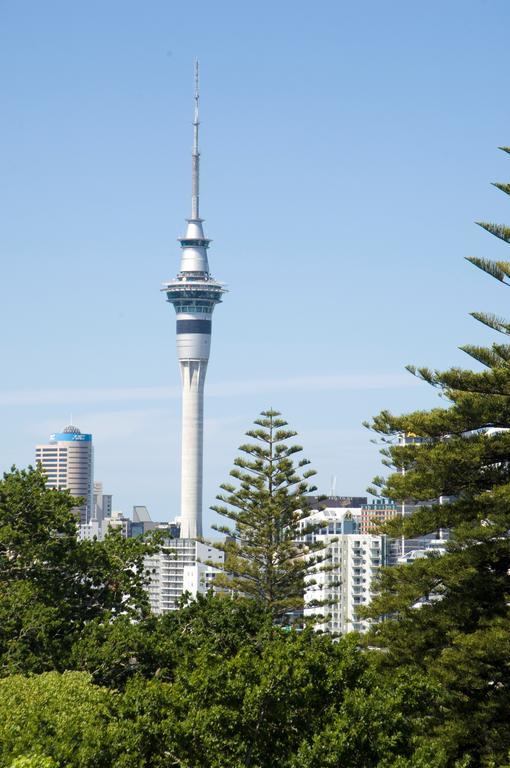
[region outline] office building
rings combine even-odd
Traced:
[[[87,523],[92,518],[93,504],[93,452],[92,435],[82,433],[78,427],[69,424],[62,432],[51,434],[48,443],[36,445],[36,464],[41,465],[46,477],[46,487],[65,489],[69,490],[73,496],[83,498],[83,503],[74,509],[79,523]]]
[[[438,538],[434,539],[422,540],[421,545],[414,549],[410,549],[406,550],[405,554],[397,558],[396,564],[406,564],[411,563],[418,559],[441,556],[446,553],[446,545],[449,538]]]
[[[168,538],[179,538],[180,534],[180,524],[175,520],[170,522],[164,521],[153,521],[149,512],[145,505],[133,505],[132,519],[130,528],[132,537],[142,535],[150,531],[163,531]]]
[[[373,502],[362,504],[360,516],[360,533],[364,534],[369,533],[374,533],[378,532],[378,527],[401,513],[395,502],[382,498],[376,498]]]
[[[177,355],[179,360],[182,384],[181,480],[181,534],[185,539],[200,537],[202,533],[203,436],[204,400],[204,387],[211,342],[212,316],[214,308],[221,301],[225,288],[211,276],[207,253],[210,241],[205,235],[199,209],[199,95],[197,62],[195,77],[195,106],[193,126],[194,137],[192,156],[192,196],[191,215],[187,222],[186,234],[180,238],[182,252],[179,273],[175,279],[166,283],[162,289],[176,312]]]

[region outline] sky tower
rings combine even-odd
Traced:
[[[181,483],[181,538],[196,538],[202,536],[203,434],[204,387],[211,342],[212,315],[215,305],[221,301],[225,288],[210,275],[207,254],[210,241],[204,234],[199,209],[199,66],[197,61],[195,65],[195,82],[192,163],[192,195],[191,216],[187,221],[186,234],[179,238],[182,250],[179,273],[175,279],[165,284],[162,290],[166,292],[167,300],[174,305],[176,313],[176,341],[182,381]]]

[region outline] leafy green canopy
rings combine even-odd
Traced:
[[[88,674],[76,672],[67,672],[62,675],[53,672],[30,678],[15,675],[0,682],[0,766],[10,766],[12,760],[26,755],[26,765],[45,766],[41,758],[45,758],[50,767],[72,765],[107,767],[112,755],[109,744],[107,724],[112,720],[111,712],[116,696],[113,692],[91,685]],[[24,766],[20,758],[15,765]]]
[[[12,760],[25,756],[27,768],[161,768],[176,766],[188,768],[320,768],[382,768],[409,766],[416,732],[427,727],[427,713],[436,693],[417,676],[398,676],[389,684],[381,685],[366,655],[359,650],[353,638],[336,641],[308,630],[287,632],[271,624],[262,606],[252,599],[227,600],[209,595],[161,619],[152,649],[159,668],[141,667],[120,692],[93,684],[87,673],[48,673],[27,678],[16,675],[0,682],[0,768],[10,768]],[[38,764],[42,757],[53,762]]]
[[[169,753],[188,768],[266,768],[321,768],[337,766],[352,768],[391,765],[397,754],[403,758],[411,754],[415,729],[423,725],[427,718],[420,719],[419,710],[426,711],[433,697],[430,687],[416,676],[411,679],[398,678],[384,688],[378,686],[369,664],[352,639],[333,640],[310,629],[300,632],[272,627],[258,634],[257,641],[243,644],[233,653],[226,655],[207,644],[191,655],[179,666],[171,692],[172,719]]]
[[[501,765],[510,747],[508,720],[510,707],[510,345],[500,342],[488,348],[467,345],[462,349],[484,367],[475,371],[456,368],[444,371],[410,367],[411,372],[438,389],[449,406],[397,416],[383,410],[370,425],[384,439],[384,462],[395,470],[387,479],[376,478],[376,486],[394,500],[421,502],[436,500],[431,506],[423,506],[406,519],[392,521],[385,529],[394,536],[418,537],[440,528],[451,530],[445,556],[432,557],[383,571],[378,593],[367,613],[375,618],[387,617],[374,626],[368,643],[385,648],[380,660],[389,670],[405,665],[422,670],[441,685],[445,696],[432,733],[449,766],[457,759],[469,759],[466,765]],[[507,285],[510,272],[510,262],[469,258],[471,263]],[[474,313],[475,318],[505,336],[510,334],[510,323],[491,314]],[[503,226],[481,223],[485,230],[510,243],[510,230]],[[395,444],[397,436],[410,434],[426,438],[421,444]],[[438,504],[440,496],[450,497],[450,503]],[[509,185],[496,185],[508,194]]]
[[[231,521],[231,526],[215,526],[216,530],[228,536],[225,543],[216,546],[225,552],[225,564],[218,566],[226,572],[217,578],[216,583],[235,593],[254,598],[265,606],[276,621],[283,621],[287,613],[302,609],[305,578],[321,560],[320,555],[314,555],[323,545],[305,543],[304,537],[316,527],[305,523],[309,511],[305,494],[317,490],[307,482],[315,474],[315,470],[305,469],[310,463],[306,458],[295,463],[293,457],[303,449],[298,445],[289,445],[288,441],[296,436],[276,410],[263,411],[255,422],[256,428],[245,433],[255,442],[243,444],[239,449],[244,455],[236,458],[230,474],[238,484],[225,483],[220,486],[224,492],[216,497],[222,503],[211,508]]]
[[[137,618],[149,613],[142,558],[150,549],[149,545],[137,539],[126,540],[117,535],[110,536],[103,542],[78,542],[76,534],[76,519],[71,510],[78,502],[66,491],[46,489],[44,476],[38,469],[18,470],[14,468],[0,480],[0,676],[19,671],[24,673],[66,668],[73,644],[87,624],[98,619],[110,621],[120,615]]]
[[[109,623],[99,619],[89,624],[73,647],[72,668],[89,671],[95,683],[121,689],[136,675],[148,679],[155,678],[167,682],[173,681],[178,665],[186,663],[187,657],[194,657],[198,651],[207,648],[225,659],[236,653],[240,646],[254,642],[264,628],[268,626],[268,617],[263,607],[254,600],[224,600],[209,593],[205,596],[198,595],[196,600],[179,610],[169,612],[160,616],[149,616],[135,623],[128,616],[122,616]]]

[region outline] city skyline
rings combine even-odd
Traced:
[[[161,278],[174,272],[175,244],[189,172],[189,79],[195,55],[204,63],[205,136],[203,197],[214,234],[215,270],[231,287],[228,311],[216,316],[215,349],[208,374],[205,452],[205,511],[228,474],[244,432],[261,409],[272,406],[283,412],[319,473],[320,490],[328,492],[334,476],[338,493],[360,494],[381,469],[377,449],[360,423],[384,407],[397,411],[434,405],[435,394],[403,371],[405,364],[472,365],[457,348],[461,343],[488,343],[490,336],[467,316],[473,309],[498,308],[504,297],[462,260],[466,254],[500,258],[502,246],[478,232],[473,220],[505,220],[505,201],[488,184],[505,177],[506,166],[496,146],[507,142],[508,107],[500,97],[504,87],[504,2],[433,4],[425,10],[400,2],[385,10],[372,1],[361,8],[322,2],[314,13],[285,4],[222,14],[199,3],[202,24],[192,39],[181,35],[187,12],[156,1],[150,17],[130,4],[90,2],[86,11],[53,1],[27,16],[11,4],[1,7],[2,90],[7,114],[0,151],[5,183],[0,195],[6,223],[0,236],[8,292],[2,305],[4,377],[0,391],[3,424],[1,469],[33,462],[33,446],[66,423],[70,409],[82,430],[95,435],[97,476],[104,480],[122,510],[146,503],[155,519],[173,519],[179,508],[179,390],[167,309],[158,294]],[[489,82],[478,62],[490,58],[494,65]]]

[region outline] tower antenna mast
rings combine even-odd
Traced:
[[[191,219],[196,220],[200,218],[199,211],[199,164],[200,160],[199,143],[199,101],[200,97],[199,88],[199,61],[195,60],[195,88],[194,101],[193,140],[192,163],[192,204]]]

